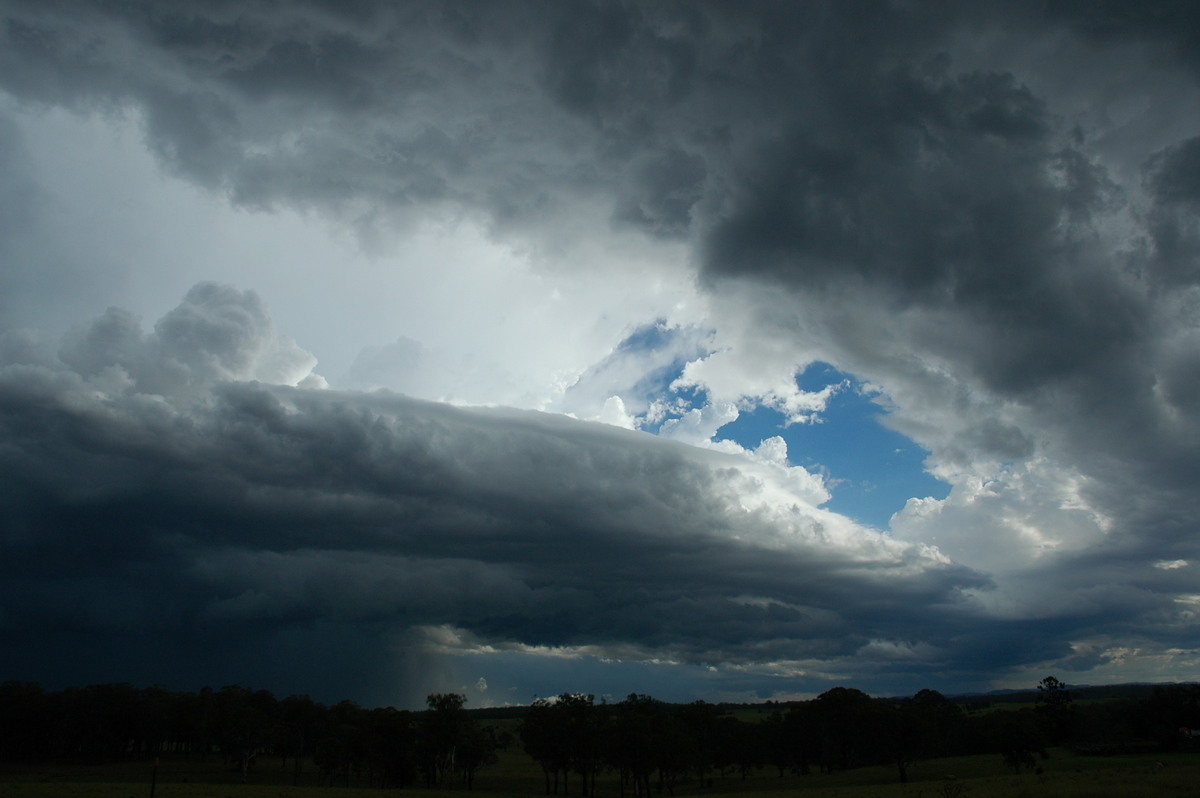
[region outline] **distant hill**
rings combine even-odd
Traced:
[[[1137,682],[1111,685],[1066,685],[1074,701],[1081,703],[1126,699],[1142,699],[1150,696],[1156,688],[1182,684],[1197,684],[1193,682],[1171,682],[1151,683]],[[1039,690],[1035,689],[1004,689],[981,692],[948,694],[947,698],[969,711],[997,705],[1034,704],[1037,699]],[[724,713],[768,714],[802,702],[770,700],[756,703],[720,702],[714,705]],[[471,714],[481,720],[495,720],[520,718],[529,708],[519,705],[487,708],[467,708]],[[910,696],[892,696],[888,699],[899,700]]]
[[[1191,682],[1176,682],[1148,683],[1138,682],[1109,685],[1078,685],[1070,684],[1066,686],[1074,702],[1087,703],[1126,699],[1143,699],[1149,697],[1156,688],[1182,684],[1195,684]],[[969,712],[993,706],[1002,705],[1035,704],[1039,694],[1037,689],[1009,689],[976,693],[956,694],[947,697]]]

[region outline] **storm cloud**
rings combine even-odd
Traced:
[[[495,661],[655,662],[723,671],[729,684],[706,695],[805,692],[839,679],[879,691],[1017,684],[1050,668],[1079,681],[1197,677],[1195,475],[1200,472],[1200,85],[1195,12],[1181,4],[721,3],[23,3],[2,7],[0,150],[6,292],[0,374],[5,548],[1,629],[14,642],[6,669],[34,679],[74,640],[104,650],[104,633],[123,634],[148,662],[178,662],[206,641],[196,679],[221,670],[220,633],[255,642],[242,661],[324,640],[378,681],[402,651]],[[247,278],[230,287],[233,265],[111,264],[62,232],[50,185],[70,185],[30,132],[68,129],[59,115],[134,131],[161,174],[266,227],[290,215],[352,241],[354,259],[232,247]],[[944,498],[913,496],[880,531],[824,508],[837,484],[775,437],[743,446],[717,434],[744,413],[770,408],[792,424],[818,424],[836,389],[803,391],[795,377],[819,361],[850,375],[887,411],[882,422],[927,450],[926,469],[951,487]],[[192,277],[144,326],[135,286],[158,285],[158,270]],[[323,659],[301,677],[286,663],[232,672],[304,686],[337,668]],[[106,298],[61,331],[25,330],[96,298]],[[327,372],[320,338],[341,338]],[[391,311],[408,324],[364,329]]]
[[[9,356],[2,379],[6,525],[5,633],[16,640],[92,629],[203,637],[252,627],[261,638],[324,622],[364,625],[361,656],[370,659],[381,629],[398,632],[414,626],[453,627],[498,645],[581,647],[690,661],[744,663],[765,652],[776,658],[848,656],[874,639],[890,639],[920,626],[942,638],[962,622],[962,587],[985,585],[987,580],[919,545],[901,543],[816,508],[822,492],[785,465],[703,450],[626,430],[529,411],[459,408],[388,393],[350,393],[257,381],[256,373],[277,374],[278,340],[255,295],[209,284],[198,286],[144,337],[126,315],[112,310],[76,332],[51,361]],[[304,362],[295,346],[286,348],[286,363]],[[926,610],[930,600],[947,606],[937,619]]]

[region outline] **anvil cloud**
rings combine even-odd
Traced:
[[[522,701],[568,689],[710,698],[805,695],[839,682],[881,693],[1028,685],[1051,671],[1070,682],[1198,678],[1196,474],[1200,473],[1200,63],[1194,11],[1172,3],[548,3],[6,3],[0,6],[0,538],[0,676],[64,683],[130,679],[179,687],[235,682],[380,703],[418,704],[425,690],[463,689],[476,702]],[[840,480],[778,436],[735,440],[720,431],[744,413],[778,412],[782,424],[819,424],[838,391],[873,396],[885,424],[927,450],[925,468],[949,487],[942,496],[913,495],[881,530],[827,508]],[[803,390],[796,377],[823,362],[847,378],[822,390]]]

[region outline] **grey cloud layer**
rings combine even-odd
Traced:
[[[554,644],[605,638],[733,658],[746,633],[845,654],[875,636],[944,645],[946,672],[1063,656],[1067,639],[1144,632],[1160,644],[1196,649],[1195,629],[1171,609],[1187,577],[1153,567],[1157,560],[1198,560],[1194,474],[1200,471],[1200,226],[1200,124],[1195,10],[1172,3],[959,4],[317,3],[279,7],[224,3],[68,4],[7,2],[0,48],[0,86],[24,102],[141,115],[148,144],[172,170],[248,206],[314,208],[370,231],[441,206],[482,213],[497,235],[543,243],[586,224],[690,241],[706,288],[745,333],[787,342],[881,386],[897,407],[889,422],[929,448],[941,474],[972,474],[992,462],[1011,488],[954,495],[938,515],[897,521],[897,534],[926,542],[936,532],[956,558],[988,550],[988,566],[1032,549],[1013,529],[1063,524],[1062,543],[1021,560],[1014,596],[1026,588],[1062,611],[1005,610],[1037,627],[983,625],[973,632],[935,610],[961,571],[919,569],[909,596],[887,577],[885,591],[819,546],[780,560],[767,549],[731,542],[733,488],[686,450],[504,412],[466,412],[389,398],[228,384],[185,413],[184,396],[223,378],[294,382],[308,366],[292,343],[266,335],[242,297],[241,325],[207,327],[190,303],[160,324],[151,348],[118,312],[69,341],[53,369],[12,366],[6,389],[18,530],[32,530],[65,512],[54,552],[91,540],[86,517],[196,549],[177,603],[204,618],[301,618],[326,611],[423,623],[461,623],[485,636]],[[504,598],[491,607],[429,591],[422,609],[299,587],[363,567],[367,583],[400,584],[425,567],[472,574]],[[731,599],[750,592],[800,606],[847,606],[851,637]],[[133,491],[134,499],[88,504],[91,483]],[[133,568],[135,545],[108,535],[113,567]],[[102,583],[100,575],[62,592],[79,603]],[[88,383],[123,398],[111,405],[85,398]],[[69,491],[50,477],[65,464],[79,472]],[[253,572],[285,573],[273,587],[254,584]],[[383,554],[368,570],[358,551]],[[636,625],[629,607],[654,608]],[[616,360],[595,381],[620,377]],[[402,345],[380,358],[412,358]],[[340,552],[319,566],[312,551]]]

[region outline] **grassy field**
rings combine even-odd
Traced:
[[[1038,762],[1042,772],[1016,775],[1005,769],[997,755],[923,761],[910,768],[910,784],[899,785],[894,768],[867,768],[829,775],[789,776],[781,780],[765,770],[745,782],[738,778],[718,779],[701,791],[695,783],[676,786],[676,798],[709,795],[730,798],[743,795],[759,798],[893,798],[1132,798],[1197,794],[1200,783],[1200,754],[1145,756],[1081,757],[1054,750],[1049,758]],[[215,761],[167,760],[158,767],[155,798],[311,798],[337,796],[360,798],[380,795],[379,789],[316,786],[316,769],[308,765],[298,786],[292,784],[291,767],[281,768],[277,759],[257,763],[247,784],[239,783],[240,776]],[[0,798],[143,798],[150,795],[151,764],[129,763],[120,765],[10,768],[0,772]],[[540,771],[519,751],[502,752],[500,761],[478,773],[474,793],[494,798],[531,798],[545,793]],[[620,791],[614,775],[599,779],[596,794],[601,798],[616,798]],[[466,790],[435,790],[405,789],[404,795],[418,798]],[[569,795],[579,796],[578,782],[571,782]]]

